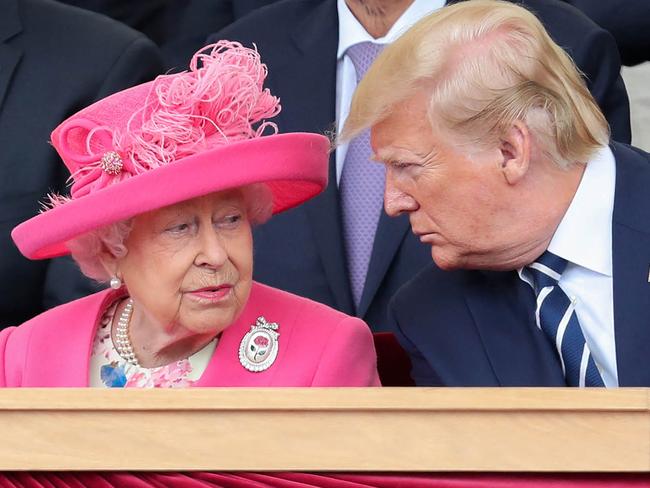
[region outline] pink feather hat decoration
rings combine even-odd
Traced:
[[[322,135],[303,133],[278,134],[276,125],[265,120],[279,114],[279,100],[262,87],[267,71],[256,50],[246,48],[238,43],[221,41],[194,54],[187,72],[160,76],[153,81],[117,93],[97,102],[67,119],[52,132],[52,142],[71,174],[70,196],[49,195],[42,213],[12,229],[12,238],[22,253],[30,259],[42,259],[68,254],[66,242],[87,232],[143,213],[207,194],[256,183],[266,183],[273,196],[273,214],[291,208],[320,193],[327,184],[329,141]]]

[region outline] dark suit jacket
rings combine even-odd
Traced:
[[[276,0],[98,0],[58,0],[65,3],[106,15],[125,24],[149,37],[160,49],[166,70],[171,69],[175,71],[185,70],[192,55],[204,45],[206,37],[211,33],[224,27],[254,10],[269,4]]]
[[[387,303],[398,288],[431,262],[430,250],[410,233],[408,218],[404,216],[392,219],[382,212],[370,261],[366,284],[358,310],[354,308],[347,273],[342,237],[338,190],[335,175],[335,162],[333,154],[330,163],[330,184],[323,194],[304,205],[275,218],[255,231],[255,278],[261,282],[311,298],[363,318],[376,331],[387,330]],[[338,20],[335,0],[287,0],[256,11],[216,34],[209,40],[224,39],[238,40],[247,45],[256,44],[269,70],[268,85],[273,93],[281,98],[282,111],[276,120],[281,131],[329,131],[334,127],[336,87],[336,54],[338,42]],[[629,140],[629,116],[626,94],[618,73],[620,66],[614,41],[609,34],[571,7],[551,0],[528,0],[525,4],[535,9],[559,44],[570,48],[578,65],[593,82],[589,86],[610,117],[610,121],[625,140]]]
[[[609,31],[614,37],[617,43],[623,63],[627,65],[635,65],[650,60],[650,31],[649,27],[650,17],[650,3],[646,0],[607,0],[603,1],[587,0],[563,0],[582,11],[599,25]]]
[[[411,357],[413,378],[418,385],[469,386],[565,386],[562,369],[554,347],[534,322],[535,297],[532,289],[518,277],[517,272],[488,272],[463,270],[444,272],[432,265],[404,287],[394,298],[389,307],[395,335]],[[647,279],[650,262],[650,201],[646,193],[650,185],[650,155],[615,142],[612,146],[616,160],[616,182],[612,229],[613,277],[615,335],[618,377],[620,386],[650,386],[650,284]]]
[[[48,143],[50,132],[65,118],[96,100],[114,92],[154,77],[161,69],[160,57],[154,45],[142,35],[105,17],[47,0],[0,0],[0,132],[0,327],[18,324],[54,305],[72,300],[95,290],[68,259],[30,262],[20,254],[10,238],[11,228],[39,212],[39,203],[50,190],[67,193],[65,182],[69,175],[56,153]]]

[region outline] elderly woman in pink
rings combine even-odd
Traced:
[[[48,311],[19,326],[0,331],[0,387],[64,387],[305,386],[371,386],[379,384],[372,336],[365,323],[319,304],[252,281],[253,256],[251,226],[317,195],[327,183],[328,139],[314,134],[281,134],[266,120],[280,112],[279,101],[261,86],[266,72],[256,52],[235,43],[221,42],[193,58],[188,72],[165,76],[103,99],[66,120],[52,133],[52,142],[72,174],[71,197],[50,195],[44,212],[16,227],[11,235],[23,254],[32,260],[70,254],[88,277],[111,283],[109,289]]]

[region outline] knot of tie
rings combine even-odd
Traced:
[[[385,45],[373,43],[369,41],[365,41],[351,46],[346,50],[346,54],[348,55],[355,67],[357,78],[357,83],[361,80],[377,56],[383,49]]]
[[[560,257],[548,251],[546,251],[532,263],[525,267],[524,269],[531,280],[533,287],[537,295],[544,287],[556,286],[568,263],[566,259]]]

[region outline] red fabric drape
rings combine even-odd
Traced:
[[[90,472],[41,473],[14,472],[0,474],[0,488],[204,488],[370,488],[521,488],[629,488],[650,487],[650,474],[456,474],[398,474],[325,474],[303,473],[115,473]]]

